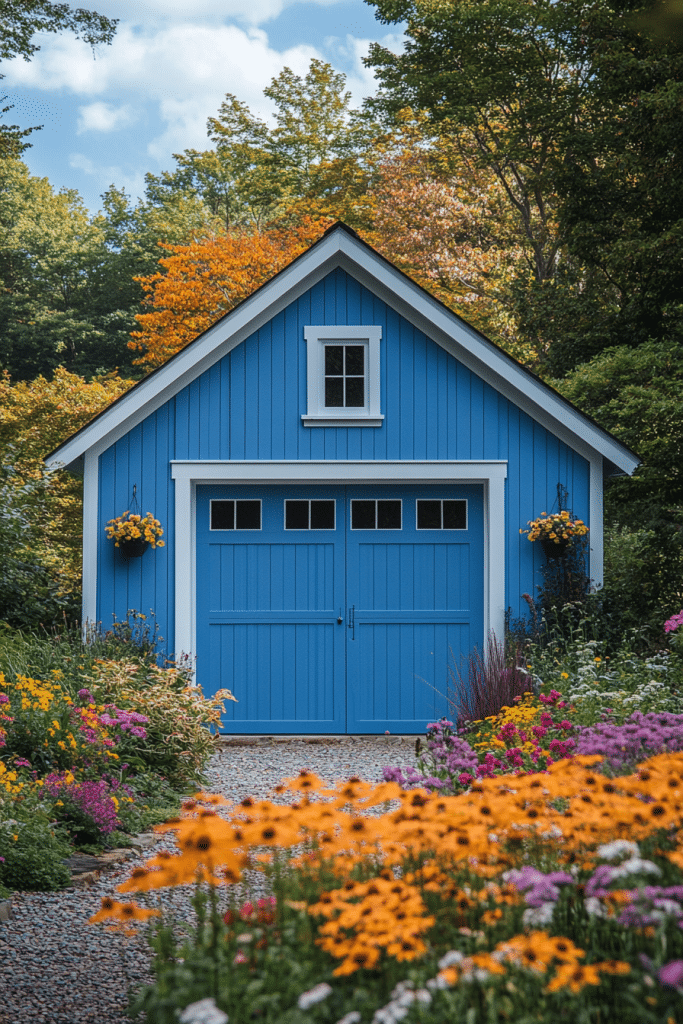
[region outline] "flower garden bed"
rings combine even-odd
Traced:
[[[608,658],[595,643],[576,642],[555,659],[550,648],[530,652],[526,669],[535,687],[496,714],[457,727],[448,720],[433,723],[413,765],[386,765],[384,782],[375,786],[358,778],[328,784],[306,769],[277,786],[270,799],[246,799],[230,805],[221,794],[197,793],[154,831],[168,839],[103,901],[91,924],[128,932],[144,926],[154,950],[154,983],[133,994],[131,1012],[157,1024],[248,1024],[392,1024],[400,1020],[425,1024],[574,1021],[583,1024],[676,1024],[683,994],[683,710],[680,703],[681,668],[674,652],[643,660],[626,651]],[[172,783],[174,798],[197,777],[213,745],[201,722],[212,710],[175,667],[162,670],[148,661],[102,658],[46,685],[21,672],[4,679],[5,748],[0,842],[19,844],[37,820],[52,842],[88,844],[87,827],[99,829],[101,847],[148,814],[147,827],[162,810],[140,787]],[[164,919],[157,898],[160,889],[191,885],[198,925]],[[244,902],[229,896],[248,869],[265,873],[273,896]],[[41,764],[29,761],[21,744],[38,726],[42,727]],[[183,733],[174,748],[167,743],[178,722]],[[110,767],[124,756],[128,769]]]

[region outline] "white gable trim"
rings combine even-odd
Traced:
[[[196,485],[223,483],[279,485],[292,484],[401,483],[468,483],[483,484],[484,514],[484,637],[492,629],[500,639],[504,634],[505,610],[505,484],[508,463],[504,461],[254,461],[172,461],[171,467],[175,488],[175,656],[196,655]]]
[[[503,354],[498,348],[433,299],[426,292],[341,227],[327,235],[235,309],[115,403],[97,419],[54,452],[46,465],[71,465],[91,448],[101,453],[285,307],[333,269],[340,266],[526,413],[588,459],[598,454],[625,473],[632,473],[639,463],[632,453]]]

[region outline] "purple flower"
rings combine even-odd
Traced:
[[[656,754],[683,750],[683,715],[661,712],[644,714],[636,710],[621,726],[603,722],[583,730],[579,734],[575,753],[579,755],[602,753],[606,765],[616,772],[628,770],[641,761]]]
[[[675,987],[683,986],[683,960],[675,960],[665,965],[659,970],[658,975],[659,981],[664,985]]]
[[[0,704],[4,704],[9,703],[9,698],[6,694],[2,693],[0,693]]]

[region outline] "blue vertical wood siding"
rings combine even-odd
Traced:
[[[589,463],[461,364],[345,272],[337,268],[108,449],[100,458],[98,617],[105,627],[131,609],[155,612],[168,653],[174,650],[174,578],[171,557],[174,541],[174,496],[169,463],[175,459],[234,459],[507,460],[506,511],[508,530],[506,549],[507,602],[514,618],[528,611],[520,596],[540,583],[541,551],[518,532],[528,521],[554,505],[558,480],[567,488],[574,513],[589,523]],[[385,418],[382,428],[309,428],[301,425],[307,402],[305,325],[338,323],[381,325],[381,407]],[[166,547],[148,552],[135,563],[126,563],[104,535],[105,521],[129,508],[134,483],[143,513],[151,510],[164,524]]]

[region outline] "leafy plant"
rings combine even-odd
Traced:
[[[204,698],[200,687],[191,685],[191,672],[173,664],[163,668],[154,664],[106,659],[100,659],[92,666],[89,676],[89,686],[98,704],[115,703],[118,707],[135,709],[146,717],[145,738],[136,738],[129,734],[126,740],[125,756],[132,768],[152,770],[167,778],[174,785],[180,786],[199,776],[215,747],[216,735],[211,729],[218,729],[225,699],[235,700],[229,690],[220,690],[213,698]]]
[[[63,862],[70,852],[68,844],[45,820],[45,814],[36,816],[0,820],[0,882],[10,890],[29,891],[49,891],[62,888],[70,882],[70,871]]]

